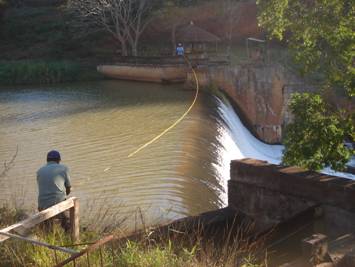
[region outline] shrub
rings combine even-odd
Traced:
[[[326,167],[330,167],[336,170],[343,170],[345,165],[354,154],[354,149],[347,149],[344,145],[344,141],[348,138],[354,139],[354,127],[352,119],[338,111],[339,114],[334,113],[324,101],[320,95],[307,93],[302,94],[296,93],[292,95],[289,106],[294,118],[293,122],[288,125],[286,131],[286,136],[284,141],[285,147],[283,162],[288,165],[295,165],[312,170],[320,170]]]
[[[83,75],[83,67],[78,64],[66,61],[56,62],[32,61],[17,61],[13,62],[6,62],[0,63],[0,85],[10,85],[33,84],[52,84],[64,82],[69,82],[78,81],[90,76],[91,75]]]

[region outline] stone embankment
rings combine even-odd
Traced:
[[[286,167],[279,165],[273,165],[263,161],[247,159],[232,161],[231,166],[231,178],[228,185],[228,192],[229,206],[237,209],[254,218],[266,228],[291,218],[297,214],[311,207],[318,205],[322,205],[332,214],[328,219],[332,227],[340,226],[337,230],[342,231],[355,231],[355,181],[349,179],[326,175],[315,172],[309,171],[296,167]]]
[[[331,266],[346,267],[355,267],[355,181],[308,171],[295,167],[287,167],[279,165],[273,165],[263,161],[250,159],[231,161],[231,178],[228,183],[228,207],[199,215],[181,219],[163,227],[159,228],[158,234],[176,235],[176,233],[185,233],[191,238],[198,232],[204,240],[213,240],[218,244],[224,246],[227,240],[234,240],[241,237],[249,242],[261,242],[259,249],[273,251],[268,258],[268,266],[297,267]]]
[[[281,232],[281,237],[276,239],[282,240],[281,247],[293,246],[294,251],[301,247],[300,257],[288,265],[282,265],[291,267],[302,266],[316,266],[320,263],[330,263],[325,266],[355,266],[355,181],[348,179],[331,176],[309,171],[296,167],[288,167],[269,164],[263,161],[247,159],[238,161],[231,161],[231,178],[228,184],[228,192],[229,208],[236,210],[255,220],[256,228],[261,231],[274,228]],[[318,262],[311,265],[309,259],[313,260],[318,257]]]
[[[278,64],[265,64],[249,63],[237,66],[216,66],[200,65],[197,69],[198,78],[202,87],[206,87],[213,86],[217,87],[227,94],[234,104],[242,120],[249,128],[255,136],[267,143],[281,143],[283,128],[289,122],[291,117],[288,111],[287,106],[292,92],[303,91],[309,87],[294,75]],[[193,84],[193,78],[192,73],[188,73],[187,84],[188,86]]]

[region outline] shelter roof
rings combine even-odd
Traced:
[[[187,26],[183,27],[177,31],[176,37],[177,41],[181,42],[192,43],[203,43],[220,42],[221,40],[219,37],[197,26],[192,22]]]

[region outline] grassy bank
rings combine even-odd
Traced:
[[[35,61],[6,61],[0,62],[0,85],[14,85],[37,84],[52,84],[66,82],[70,82],[99,79],[100,75],[96,71],[94,67],[89,68],[73,62],[67,61],[54,61],[50,62],[42,61]]]
[[[239,239],[221,247],[215,245],[212,240],[209,242],[202,242],[199,233],[190,234],[179,232],[169,237],[162,233],[157,233],[153,230],[148,230],[138,237],[131,239],[121,239],[113,242],[99,250],[89,254],[76,261],[76,266],[87,266],[88,260],[91,266],[101,266],[101,262],[106,266],[145,267],[198,267],[207,266],[222,267],[235,266],[237,261],[242,267],[260,267],[264,265],[257,264],[252,255],[252,249],[248,245],[241,245],[244,241]],[[46,248],[31,245],[25,242],[11,239],[6,241],[0,245],[0,267],[11,266],[53,266],[54,264],[68,258],[68,254],[53,251]],[[58,246],[69,247],[78,251],[84,249],[86,245],[73,246],[70,241],[70,237],[59,226],[55,225],[51,231],[47,232],[38,227],[31,233],[31,237]],[[0,208],[0,228],[15,222],[23,215],[23,212],[14,210],[7,207]],[[81,244],[89,244],[97,240],[105,234],[87,230],[81,232]]]

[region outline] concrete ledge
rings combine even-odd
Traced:
[[[355,181],[348,179],[336,177],[309,171],[295,167],[286,167],[278,165],[273,165],[263,161],[248,159],[231,161],[231,179],[229,182],[229,192],[233,191],[233,188],[242,185],[253,187],[255,191],[257,189],[272,191],[276,196],[278,193],[318,204],[328,205],[341,208],[350,212],[355,212]],[[230,194],[229,200],[230,204],[237,204],[233,199],[233,194]]]

